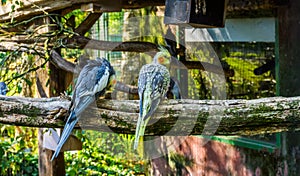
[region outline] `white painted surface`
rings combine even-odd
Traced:
[[[224,28],[187,28],[185,31],[186,42],[255,42],[275,42],[275,18],[245,18],[241,19],[226,19]]]

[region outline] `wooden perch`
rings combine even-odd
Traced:
[[[71,73],[72,73],[79,71],[75,69],[76,65],[73,63],[66,60],[61,57],[59,53],[58,54],[55,50],[51,50],[50,55],[51,55],[51,59],[50,61],[58,68],[62,69]],[[115,86],[115,90],[125,92],[131,94],[138,94],[137,87],[136,87],[122,83],[118,81],[117,82]]]
[[[152,121],[146,130],[146,135],[173,135],[184,136],[192,134],[221,135],[252,135],[266,133],[271,133],[284,131],[299,130],[300,124],[300,97],[283,98],[283,97],[268,98],[252,100],[171,100],[163,101]],[[37,127],[63,127],[64,124],[63,120],[67,115],[67,110],[70,103],[68,100],[57,98],[50,98],[46,99],[11,97],[0,96],[0,123],[15,125]],[[106,100],[102,99],[97,101],[97,106],[91,107],[82,117],[77,126],[81,128],[120,133],[127,133],[134,134],[135,130],[135,126],[138,116],[138,101],[134,100],[125,100],[121,101],[115,100]]]

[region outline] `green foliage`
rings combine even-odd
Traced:
[[[82,134],[77,131],[77,136],[81,138],[83,143],[83,147],[82,151],[76,152],[65,152],[66,171],[67,175],[100,175],[104,174],[109,175],[134,175],[135,173],[143,171],[143,160],[139,158],[138,154],[132,149],[133,135],[106,133],[100,133],[96,131],[86,131]],[[18,127],[5,125],[1,125],[0,138],[0,157],[1,155],[0,164],[1,166],[0,175],[38,175],[38,152],[37,129],[33,128]]]
[[[109,35],[117,35],[122,34],[123,26],[123,17],[124,13],[123,11],[121,12],[114,12],[107,14],[106,14],[108,19],[106,20],[108,20],[109,32],[108,30]]]
[[[93,131],[85,131],[84,133],[79,135],[82,139],[83,143],[83,147],[82,151],[76,152],[66,152],[65,156],[67,172],[67,175],[113,175],[133,175],[137,172],[141,172],[143,162],[138,156],[132,149],[132,142],[134,137],[131,135],[120,134],[106,133],[100,133]]]
[[[220,61],[223,67],[229,68],[234,70],[234,76],[226,78],[227,96],[229,98],[237,98],[250,99],[274,96],[275,94],[275,83],[274,73],[269,71],[260,75],[255,75],[253,70],[263,65],[266,61],[271,59],[274,54],[272,50],[272,45],[267,43],[227,43],[221,44],[217,43],[213,44],[207,43],[193,43],[193,46],[187,50],[190,59],[214,64],[218,65],[219,60],[215,63],[214,58],[221,58]],[[195,99],[208,99],[212,98],[212,92],[215,81],[214,75],[208,72],[197,70],[189,70],[192,79],[189,79],[189,96]]]
[[[74,28],[70,30],[74,30],[77,27],[83,22],[87,15],[87,13],[80,10],[81,9],[77,9],[65,15],[64,18],[60,19],[62,20],[62,24],[65,24],[65,28]],[[72,59],[73,62],[76,58],[77,58],[84,53],[84,51],[80,49],[74,49],[62,48],[61,53],[62,57],[66,59]],[[73,23],[69,21],[71,17],[74,17],[74,24],[69,24],[71,23]],[[88,35],[91,33],[89,32],[88,31],[86,35]],[[73,25],[75,26],[72,26]]]
[[[1,129],[0,134],[0,157],[1,155],[0,164],[1,166],[0,175],[25,175],[23,176],[30,175],[38,175],[38,169],[37,138],[37,130],[32,128],[18,127],[4,125],[0,125]]]
[[[214,75],[209,73],[202,70],[194,69],[190,70],[188,70],[190,76],[189,77],[189,88],[188,86],[189,92],[189,96],[193,99],[211,99],[212,97],[212,91],[213,83],[215,82],[214,77]],[[189,59],[193,61],[198,61],[210,63],[213,63],[214,59],[216,55],[214,50],[210,45],[209,43],[198,43],[193,45],[196,45],[188,50]]]
[[[261,75],[255,75],[254,73],[254,69],[260,66],[260,62],[256,60],[242,59],[235,57],[228,57],[224,59],[233,69],[234,69],[235,73],[234,77],[230,78],[231,80],[234,84],[232,84],[234,92],[233,93],[240,96],[234,98],[241,98],[252,99],[256,98],[272,96],[275,95],[275,82],[269,72],[265,73]],[[269,90],[261,91],[259,91],[261,88],[262,83],[266,82],[266,81],[270,80],[270,83],[268,83]]]
[[[5,81],[8,86],[9,91],[7,95],[10,96],[15,95],[19,95],[22,91],[25,85],[26,86],[32,86],[33,84],[32,79],[30,75],[26,70],[31,70],[31,69],[35,70],[36,62],[32,61],[34,60],[34,56],[30,54],[18,52],[19,51],[16,51],[12,52],[0,52],[0,81]]]
[[[62,22],[63,24],[67,24],[67,18],[68,20],[71,16],[75,16],[75,26],[74,26],[75,28],[79,26],[80,23],[81,25],[82,20],[83,22],[87,14],[87,12],[84,12],[79,9],[76,9],[69,13],[64,16],[66,18],[62,18]]]

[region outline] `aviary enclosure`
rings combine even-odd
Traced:
[[[117,1],[113,3],[105,1],[34,1],[2,1],[0,16],[0,47],[1,81],[6,83],[9,91],[5,96],[0,96],[0,112],[1,134],[0,139],[1,175],[299,175],[299,169],[299,96],[297,75],[299,62],[297,58],[299,37],[295,33],[299,27],[295,24],[300,15],[297,9],[300,3],[284,1],[261,1],[217,0],[212,3],[206,0],[170,1]],[[70,99],[78,73],[87,60],[97,57],[106,57],[116,70],[117,83],[113,91],[109,92],[92,106],[79,122],[73,135],[56,160],[50,161],[56,134],[64,125],[70,103]],[[167,47],[172,57],[166,66],[169,70],[172,78],[180,87],[181,99],[177,99],[170,93],[157,110],[152,122],[147,126],[144,145],[133,151],[134,132],[139,110],[137,87],[137,81],[140,68],[147,63],[151,63],[153,55],[158,51],[159,46]]]

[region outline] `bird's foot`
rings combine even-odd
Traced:
[[[59,108],[51,111],[50,112],[48,116],[48,118],[51,118],[55,120],[58,119],[64,119],[67,114],[68,116],[68,110],[67,110],[63,108]]]
[[[65,92],[60,94],[60,98],[65,99],[71,101],[71,96],[69,95]]]

